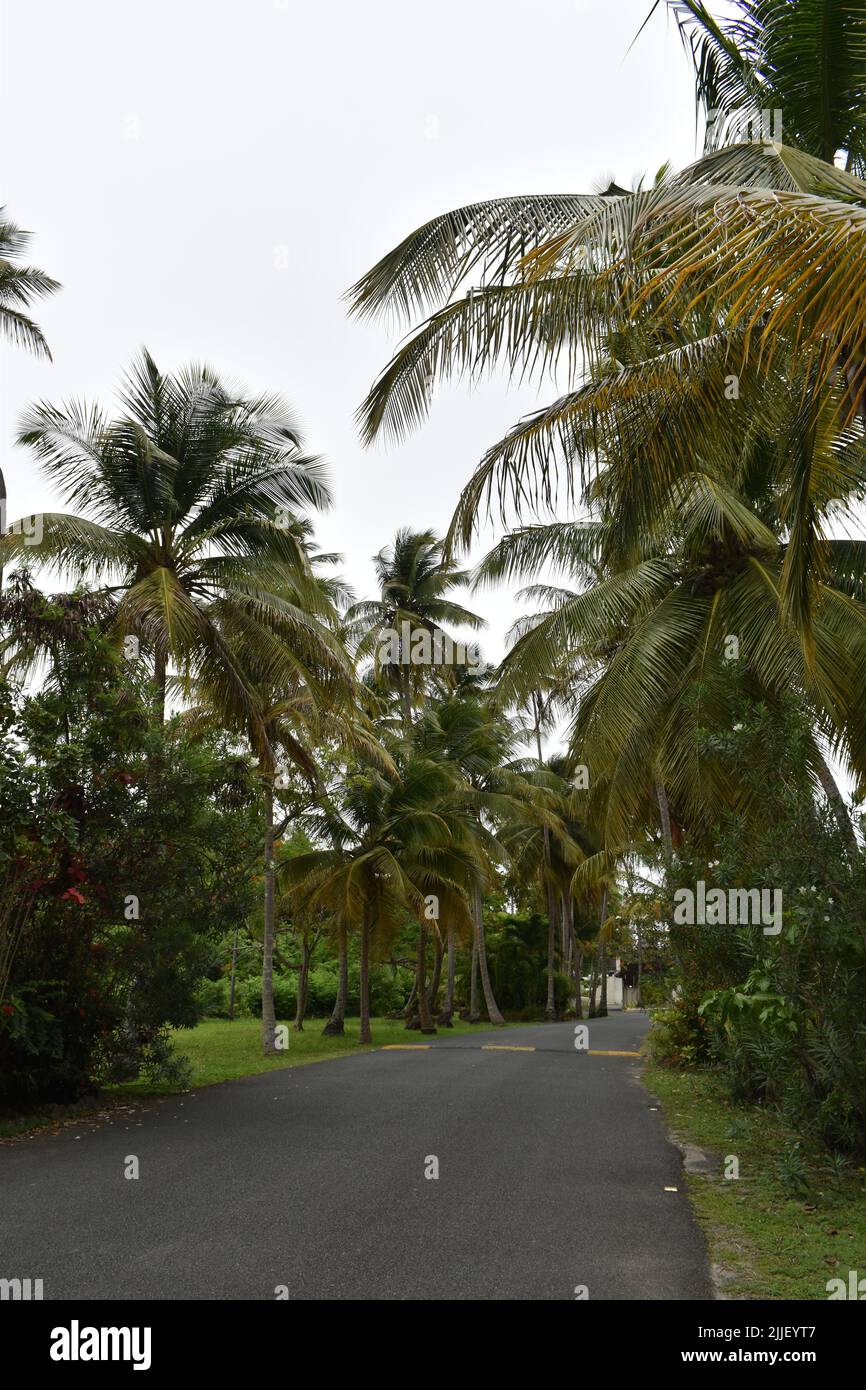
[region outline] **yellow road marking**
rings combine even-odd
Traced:
[[[378,1050],[428,1050],[432,1046],[428,1044],[397,1044],[393,1045],[384,1045]]]
[[[482,1045],[481,1050],[520,1052],[533,1052],[537,1049],[533,1046],[499,1045]]]
[[[642,1054],[636,1051],[597,1050],[587,1049],[587,1055],[616,1056],[632,1057],[639,1058]]]

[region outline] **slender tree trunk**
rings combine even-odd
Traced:
[[[565,975],[570,975],[573,938],[573,898],[568,894],[563,893],[560,897],[559,909],[560,917],[560,943],[562,970]]]
[[[474,928],[471,952],[470,979],[470,995],[468,1021],[474,1023],[480,1021],[480,1011],[478,1003],[478,953],[477,932]],[[474,922],[474,896],[473,898],[473,924]]]
[[[557,918],[556,905],[556,892],[549,878],[546,885],[547,894],[548,929],[547,936],[547,988],[545,1014],[547,1021],[554,1021],[556,1016],[555,995],[555,955]],[[548,832],[545,826],[545,840],[548,851],[547,857],[549,862],[549,855]]]
[[[547,984],[545,1014],[548,1021],[553,1021],[556,1017],[554,976],[556,914],[555,910],[555,892],[550,879],[550,871],[552,858],[549,827],[545,826],[543,832],[545,883],[548,919],[547,952]],[[535,735],[538,765],[540,771],[543,766],[543,753],[541,739],[542,708],[540,695],[534,692],[532,698],[532,705],[535,718]]]
[[[663,846],[666,867],[669,872],[673,854],[672,832],[669,805],[665,788],[662,780],[658,779],[655,787],[661,822]]]
[[[591,962],[588,1007],[588,1015],[590,1019],[596,1017],[597,1011],[597,1000],[599,953],[596,947]]]
[[[642,982],[643,956],[642,933],[639,923],[636,930],[637,942],[637,980],[636,1003],[637,1007],[642,1007]]]
[[[2,469],[0,469],[0,535],[5,534],[7,527],[6,507],[7,495],[5,480]],[[2,593],[3,585],[3,566],[0,562],[0,593]]]
[[[412,727],[411,679],[411,667],[407,664],[403,669],[401,696],[402,708],[402,719],[404,731],[404,735],[408,737]]]
[[[154,660],[154,682],[157,694],[157,708],[159,723],[163,725],[165,717],[166,688],[167,676],[167,665],[166,656],[157,650]]]
[[[599,946],[600,950],[600,983],[601,987],[598,1016],[607,1016],[608,1011],[607,1006],[608,985],[607,968],[607,955],[606,942],[604,934],[604,925],[607,915],[608,889],[606,885],[603,890],[600,918]]]
[[[434,1034],[436,1030],[430,1012],[426,980],[426,963],[427,931],[426,924],[422,921],[419,925],[416,977],[416,990],[420,1031],[424,1034]]]
[[[447,932],[447,944],[446,955],[447,959],[446,972],[446,989],[444,1005],[437,1021],[440,1026],[453,1027],[454,994],[455,990],[455,951],[453,931],[448,927]]]
[[[264,853],[265,881],[262,986],[262,1034],[264,1055],[274,1055],[276,1051],[275,1031],[276,1025],[273,989],[273,960],[275,939],[275,886],[274,863],[274,803],[272,779],[268,774],[265,784],[265,806],[266,828]]]
[[[815,769],[821,786],[830,808],[834,815],[847,847],[853,858],[859,854],[858,844],[848,809],[831,771],[820,750],[816,747],[817,759]]]
[[[406,1020],[405,1026],[407,1029],[414,1030],[419,1026],[419,1016],[415,1007],[415,1003],[417,996],[417,955],[416,958],[416,966],[409,995],[404,1006],[403,1013]]]
[[[326,1024],[323,1030],[323,1036],[344,1035],[344,1029],[348,995],[348,949],[346,928],[344,924],[338,928],[338,982],[337,993],[331,1017]]]
[[[482,897],[480,884],[476,882],[473,895],[473,901],[478,963],[485,1003],[490,1021],[496,1026],[503,1025],[505,1021],[496,1003],[491,984],[487,959]]]
[[[435,942],[435,950],[433,974],[428,994],[429,1008],[431,1015],[435,1014],[438,994],[440,987],[444,954],[444,949],[441,931],[437,931]]]
[[[230,981],[229,1004],[229,1009],[228,1013],[229,1021],[233,1021],[234,1017],[236,986],[236,977],[238,934],[238,928],[236,925],[233,932],[233,938]]]
[[[575,982],[575,1017],[579,1019],[583,1018],[582,999],[582,984],[581,980],[582,968],[582,953],[575,942],[573,953],[574,980]]]
[[[365,909],[361,929],[360,958],[360,1043],[370,1043],[372,1039],[370,1016],[370,940],[371,924],[369,910]]]
[[[296,1008],[296,1015],[294,1023],[294,1031],[303,1031],[303,1024],[307,1006],[309,973],[312,950],[305,939],[302,946],[302,959],[299,971]]]

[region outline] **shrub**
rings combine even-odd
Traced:
[[[230,983],[228,978],[224,977],[216,980],[205,979],[200,982],[195,991],[195,1000],[198,1012],[200,1018],[220,1018],[225,1019],[229,1017],[229,1003]]]

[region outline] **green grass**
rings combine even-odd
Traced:
[[[111,1107],[242,1077],[377,1049],[388,1044],[416,1045],[432,1040],[415,1031],[408,1031],[400,1020],[372,1019],[373,1044],[363,1046],[359,1040],[359,1019],[347,1019],[344,1037],[322,1037],[323,1019],[310,1020],[300,1034],[290,1027],[288,1049],[268,1059],[262,1055],[261,1021],[247,1016],[234,1021],[206,1019],[193,1029],[176,1030],[172,1036],[176,1054],[187,1058],[191,1066],[190,1080],[182,1084],[151,1083],[145,1080],[107,1087],[97,1099],[81,1102],[73,1106],[49,1106],[23,1115],[0,1116],[0,1140],[17,1138],[39,1129],[101,1121]],[[453,1029],[440,1029],[437,1036],[443,1037],[491,1031],[490,1023],[472,1024],[455,1021]]]
[[[359,1019],[347,1019],[345,1036],[322,1037],[324,1018],[305,1023],[304,1031],[296,1034],[290,1026],[288,1046],[284,1052],[267,1058],[262,1055],[261,1022],[255,1018],[240,1018],[232,1022],[215,1019],[204,1020],[195,1029],[175,1031],[174,1039],[176,1053],[187,1057],[193,1068],[189,1086],[194,1088],[236,1078],[376,1049],[389,1044],[419,1045],[433,1040],[407,1028],[400,1020],[372,1019],[373,1044],[363,1046],[359,1040]],[[153,1086],[145,1082],[138,1082],[116,1089],[127,1095],[161,1094],[189,1087]],[[472,1024],[455,1021],[453,1029],[440,1029],[437,1037],[491,1031],[490,1023]]]
[[[712,1175],[688,1174],[688,1190],[697,1217],[708,1238],[711,1259],[720,1271],[722,1292],[726,1298],[827,1299],[826,1281],[837,1276],[846,1280],[851,1269],[866,1277],[866,1187],[863,1168],[837,1173],[826,1154],[795,1149],[798,1139],[775,1114],[756,1107],[736,1106],[726,1097],[720,1077],[710,1072],[682,1071],[649,1065],[644,1074],[645,1083],[660,1101],[670,1128],[679,1137],[715,1154],[721,1160]],[[739,1157],[739,1180],[724,1180],[723,1159],[730,1154]],[[793,1164],[785,1157],[793,1152],[797,1156]]]

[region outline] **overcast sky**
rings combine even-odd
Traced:
[[[0,449],[9,491],[9,518],[59,505],[27,455],[12,445],[17,421],[27,402],[80,397],[110,402],[121,370],[144,344],[165,370],[203,359],[253,392],[280,391],[296,407],[311,447],[329,460],[337,505],[317,526],[321,542],[345,555],[343,570],[362,597],[372,589],[371,556],[402,526],[444,528],[482,450],[553,389],[513,389],[502,381],[440,390],[428,426],[399,448],[361,450],[353,422],[355,409],[396,343],[383,326],[349,321],[340,296],[376,259],[429,217],[463,203],[505,194],[592,190],[612,177],[625,186],[669,160],[683,165],[695,156],[690,69],[672,21],[659,12],[629,54],[628,50],[652,0],[436,0],[25,0],[1,0],[0,129],[3,133],[0,197],[14,220],[35,233],[31,260],[62,282],[64,290],[37,311],[55,357],[51,364],[1,346]],[[496,658],[516,609],[507,594],[482,595],[475,604],[491,621],[484,652]]]

